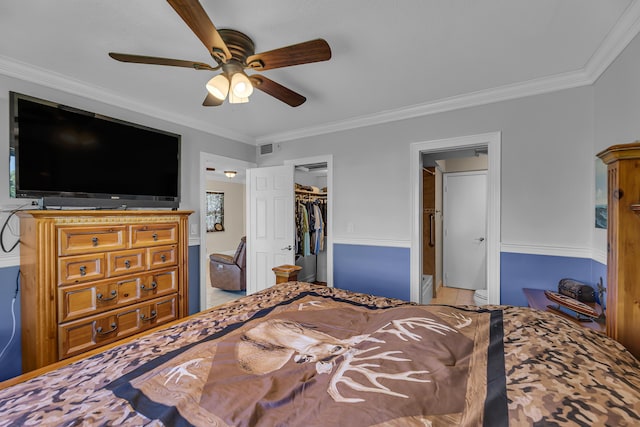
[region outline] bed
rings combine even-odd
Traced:
[[[336,426],[442,426],[599,425],[622,426],[640,425],[640,363],[618,343],[599,333],[578,326],[554,314],[522,307],[421,305],[300,282],[288,282],[225,304],[37,376],[10,380],[0,392],[0,425],[97,425]]]

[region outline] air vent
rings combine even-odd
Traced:
[[[272,154],[274,150],[273,144],[271,143],[269,144],[265,144],[260,146],[260,154],[261,156],[264,155]]]

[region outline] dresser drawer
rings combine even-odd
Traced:
[[[90,254],[77,256],[63,257],[58,259],[58,284],[61,285],[84,282],[101,279],[105,277],[105,259],[104,254]]]
[[[132,250],[129,250],[107,253],[108,263],[108,276],[110,277],[127,274],[131,274],[144,271],[146,270],[145,255],[145,251],[141,249],[136,249]]]
[[[177,272],[176,268],[171,270],[165,271],[150,274],[145,277],[141,286],[141,297],[145,297],[145,293],[148,295],[161,295],[173,292],[177,292],[178,288],[177,276]]]
[[[177,243],[178,229],[178,223],[157,223],[159,224],[135,225],[130,226],[130,247],[135,248],[153,246],[172,244]]]
[[[177,245],[170,245],[168,246],[161,246],[149,248],[147,250],[147,257],[148,269],[156,269],[173,266],[177,265]]]
[[[116,308],[173,293],[177,293],[178,287],[176,269],[149,274],[140,274],[118,280],[105,280],[94,282],[58,287],[58,315],[60,323],[86,316],[90,316]]]
[[[85,316],[93,315],[102,312],[141,301],[141,289],[146,277],[141,275],[121,280],[107,280],[76,285],[64,286],[58,288],[58,312],[59,322],[64,322]]]
[[[127,226],[123,225],[122,226],[80,227],[60,227],[57,229],[58,235],[58,252],[60,256],[69,255],[75,255],[115,250],[126,249],[127,241]]]
[[[106,312],[98,315],[62,324],[58,328],[59,343],[58,350],[60,360],[89,350],[168,322],[178,318],[177,308],[178,304],[177,295],[158,298],[131,306]]]

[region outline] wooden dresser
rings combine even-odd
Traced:
[[[188,315],[188,215],[192,212],[182,211],[111,211],[89,210],[39,210],[20,212],[22,364],[24,373]]]
[[[639,205],[640,201],[640,140],[634,143],[613,146],[597,154],[608,166],[608,249],[606,315],[608,335],[625,346],[635,357],[640,359],[640,216],[636,212],[640,211]]]

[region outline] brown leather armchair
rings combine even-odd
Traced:
[[[245,276],[246,264],[246,237],[242,237],[234,256],[214,253],[210,255],[210,272],[211,286],[217,288],[230,291],[242,291],[246,290],[246,280]]]

